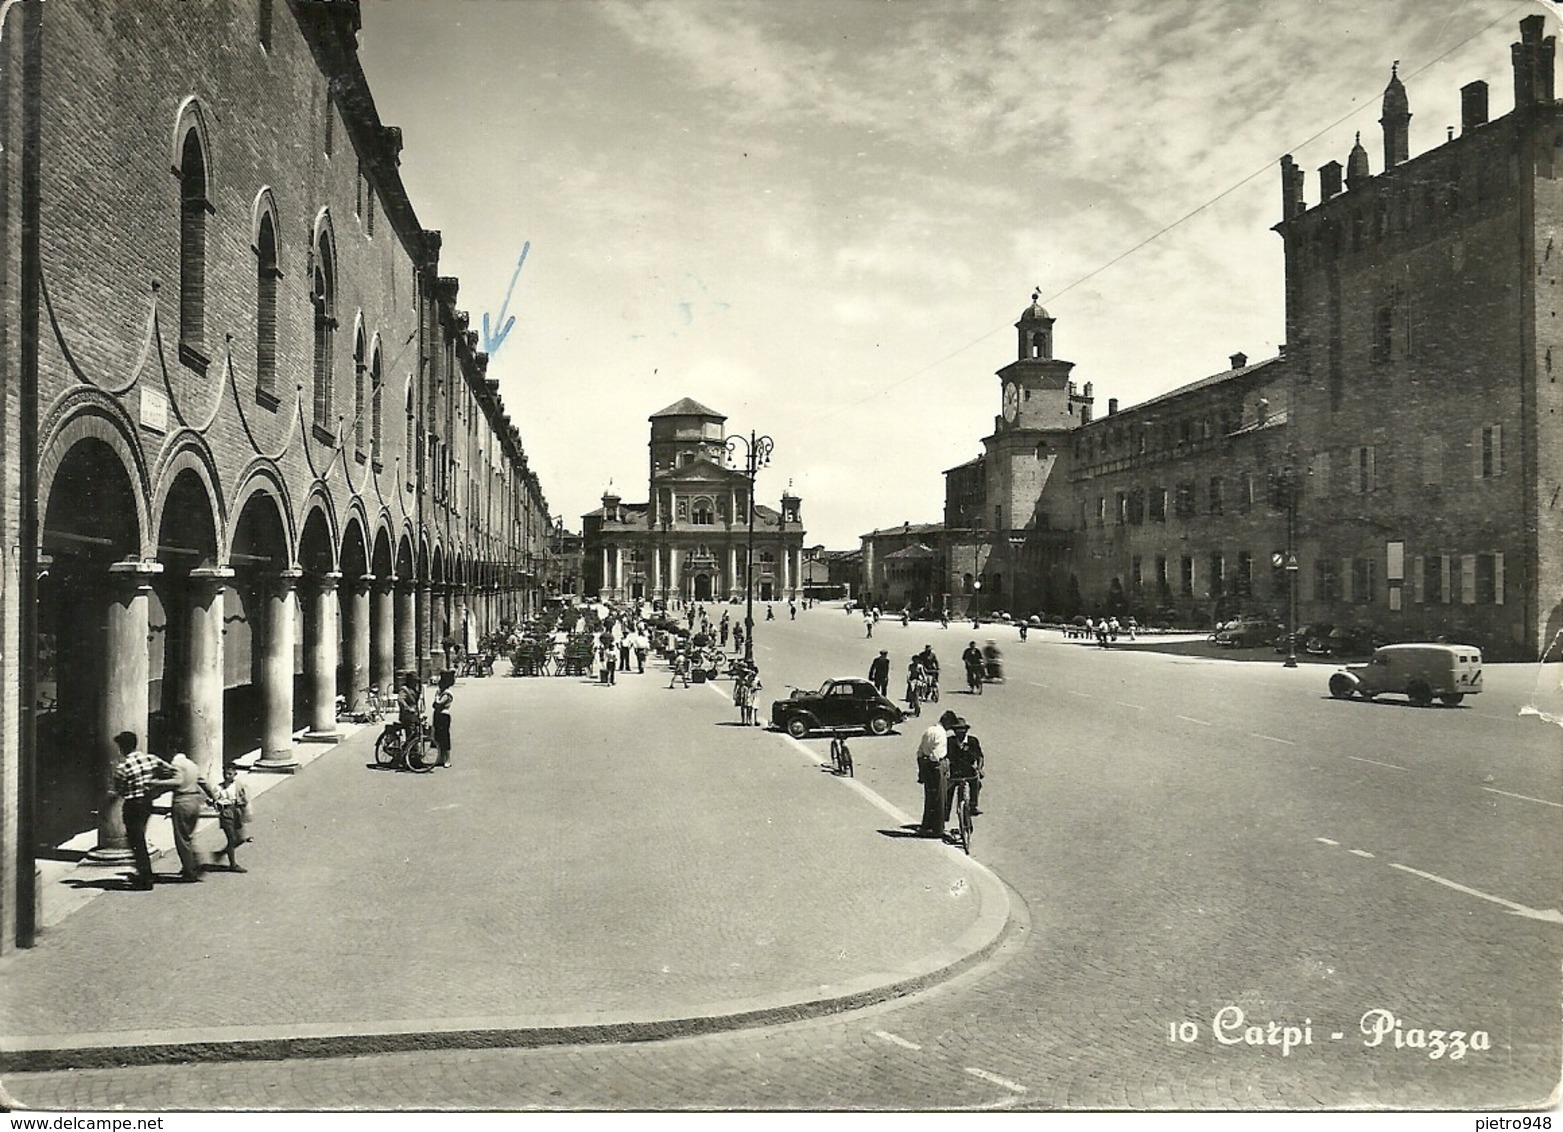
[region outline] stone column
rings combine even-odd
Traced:
[[[779,596],[782,600],[786,599],[790,590],[791,576],[791,555],[784,542],[781,546],[780,558],[781,562],[781,592]]]
[[[670,596],[682,598],[681,587],[682,581],[678,548],[674,547],[669,549],[670,567]]]
[[[617,594],[621,599],[628,595],[628,585],[625,568],[626,552],[624,546],[618,546],[615,551],[615,578]]]
[[[370,591],[374,575],[363,575],[349,580],[343,605],[346,623],[343,634],[343,666],[347,687],[345,691],[345,704],[348,711],[360,711],[364,706],[365,692],[371,679],[371,654]]]
[[[611,584],[610,579],[610,560],[608,547],[604,546],[602,550],[602,575],[601,596],[606,597],[610,589]]]
[[[187,661],[189,698],[187,719],[186,752],[210,783],[218,782],[223,763],[224,713],[223,593],[235,571],[225,567],[204,567],[191,570],[187,583],[188,633]]]
[[[87,854],[88,863],[118,865],[133,860],[123,822],[122,801],[113,788],[112,771],[122,759],[112,737],[124,731],[134,732],[145,750],[149,712],[148,608],[152,577],[163,570],[162,564],[149,561],[125,561],[109,565],[105,587],[106,605],[104,623],[102,680],[97,736],[102,762],[105,802],[100,813],[96,847]]]
[[[304,737],[307,742],[336,743],[342,738],[336,724],[335,705],[339,651],[337,627],[339,573],[331,572],[308,579],[305,589],[305,671],[309,700],[309,728]]]
[[[661,598],[662,590],[663,565],[662,561],[663,547],[658,546],[653,549],[652,563],[653,567],[651,583],[652,588],[651,599]]]
[[[394,642],[392,688],[398,686],[403,673],[416,670],[417,664],[416,640],[415,636],[417,615],[416,593],[412,579],[396,579],[394,601]]]
[[[728,598],[739,595],[737,547],[730,544],[728,548],[728,565],[727,574]]]
[[[443,616],[445,587],[431,582],[426,582],[417,589],[417,615],[424,626],[424,654],[419,659],[419,674],[429,674],[445,668],[445,633]]]
[[[372,583],[370,634],[369,681],[379,695],[384,696],[391,692],[395,685],[395,630],[394,585],[391,579],[380,579],[372,575],[366,575],[365,580]]]
[[[440,643],[434,631],[434,603],[435,591],[432,582],[424,580],[417,586],[415,610],[418,624],[421,628],[422,641],[415,667],[421,676],[433,672],[433,654],[439,651]]]
[[[265,580],[264,603],[266,613],[261,676],[262,694],[262,755],[252,770],[293,774],[298,768],[292,742],[294,694],[294,651],[296,633],[297,587],[302,572],[295,567]]]

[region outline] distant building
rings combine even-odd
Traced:
[[[750,541],[750,481],[744,472],[728,466],[724,416],[687,397],[650,417],[649,501],[627,504],[610,488],[602,498],[602,507],[583,517],[584,590],[602,600],[677,600],[702,602],[740,600],[745,595]],[[782,493],[780,510],[753,504],[753,598],[757,601],[791,600],[800,595],[805,534],[800,517],[801,500],[788,489]]]
[[[1563,656],[1563,395],[1563,332],[1556,317],[1563,263],[1562,106],[1554,96],[1555,44],[1539,14],[1523,20],[1513,50],[1515,110],[1489,121],[1486,83],[1463,87],[1461,133],[1425,155],[1409,157],[1409,98],[1394,70],[1381,100],[1384,170],[1375,176],[1360,136],[1343,167],[1333,160],[1318,170],[1319,203],[1303,203],[1303,172],[1288,155],[1282,163],[1287,348],[1255,364],[1235,353],[1229,368],[1131,408],[1093,418],[1090,383],[1077,395],[1068,363],[1052,357],[1052,317],[1035,302],[1020,316],[1018,358],[999,371],[1001,411],[979,457],[946,470],[943,589],[956,610],[1133,613],[1142,619],[1199,623],[1242,611],[1287,617],[1294,578],[1299,621],[1368,626],[1395,640],[1446,637],[1479,645],[1496,660]]]
[[[1481,645],[1492,658],[1558,658],[1563,621],[1563,421],[1563,331],[1557,318],[1563,249],[1563,195],[1559,189],[1563,107],[1554,99],[1554,41],[1539,14],[1520,21],[1521,41],[1512,46],[1514,110],[1489,121],[1487,83],[1462,87],[1461,133],[1415,159],[1409,156],[1410,99],[1394,71],[1382,98],[1383,170],[1375,176],[1359,137],[1344,170],[1334,161],[1318,170],[1319,202],[1310,208],[1303,200],[1304,173],[1287,155],[1282,162],[1285,287],[1296,461],[1307,472],[1298,512],[1300,595],[1305,617],[1370,622],[1402,637],[1445,637]]]
[[[877,605],[884,609],[899,609],[908,606],[915,610],[927,607],[938,609],[944,604],[945,563],[947,556],[944,524],[914,524],[907,522],[900,526],[871,532],[861,536],[861,597],[864,603]]]

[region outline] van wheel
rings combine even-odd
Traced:
[[[1464,693],[1452,693],[1439,696],[1440,702],[1446,706],[1452,707],[1457,706],[1464,700]]]
[[[1333,697],[1343,699],[1349,698],[1352,693],[1352,685],[1350,680],[1345,674],[1337,673],[1330,678],[1329,685],[1329,691]]]
[[[1411,682],[1407,688],[1407,694],[1411,703],[1419,707],[1429,707],[1433,702],[1433,694],[1429,685],[1425,681],[1417,680]]]

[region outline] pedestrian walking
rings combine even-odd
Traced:
[[[948,726],[954,724],[958,718],[953,711],[946,711],[920,738],[916,753],[918,781],[924,788],[924,809],[918,829],[919,836],[943,838],[945,825],[945,798],[947,790],[949,765],[947,758],[949,735]]]
[[[742,652],[745,638],[744,630],[742,626],[735,626],[733,630],[733,643],[735,652]]]
[[[452,688],[455,681],[454,673],[448,670],[440,674],[436,694],[433,701],[433,735],[438,754],[436,766],[448,768],[451,764],[451,726],[450,711],[453,700]]]
[[[789,600],[789,620],[795,621],[796,617],[797,609],[795,602]]]
[[[250,821],[249,801],[246,789],[238,780],[238,769],[234,764],[224,766],[220,786],[213,792],[213,803],[217,811],[220,828],[225,835],[226,845],[219,855],[227,855],[229,872],[242,873],[248,871],[237,863],[235,854],[238,846],[252,840],[247,834],[247,827]]]
[[[912,657],[908,666],[906,699],[912,716],[920,716],[920,700],[922,687],[925,675],[920,654]]]
[[[866,638],[872,638],[875,619],[871,610],[865,609],[864,615],[864,619],[866,634]]]
[[[689,670],[689,658],[683,650],[679,649],[674,655],[672,663],[672,674],[669,686],[671,690],[681,679],[685,688],[690,686]]]
[[[172,791],[170,815],[176,851],[181,863],[181,877],[188,882],[199,882],[203,880],[203,861],[193,842],[204,802],[214,798],[197,765],[183,753],[177,753],[167,762],[174,775],[170,780]]]
[[[155,795],[170,788],[173,773],[164,760],[138,749],[138,737],[134,732],[124,731],[114,736],[113,741],[121,757],[113,768],[112,777],[115,791],[121,799],[124,825],[135,864],[136,877],[130,887],[137,890],[150,890],[154,884],[150,853],[146,839],[146,828],[152,812],[152,802]]]
[[[890,665],[888,650],[880,650],[878,655],[871,663],[868,673],[868,678],[882,697],[887,694]]]

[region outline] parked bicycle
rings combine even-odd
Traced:
[[[387,722],[375,744],[374,753],[376,765],[425,774],[433,769],[438,759],[438,751],[434,745],[431,729],[420,719],[418,726],[406,729],[400,721]]]
[[[852,757],[847,741],[837,734],[832,737],[830,745],[830,754],[833,773],[839,776],[854,777],[854,769]]]
[[[360,706],[353,710],[347,709],[345,696],[336,696],[336,718],[338,722],[369,723],[383,722],[386,711],[386,707],[376,688],[372,686],[362,691]]]

